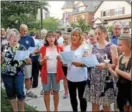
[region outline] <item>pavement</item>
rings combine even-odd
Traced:
[[[39,97],[35,98],[26,97],[25,102],[31,106],[35,108],[37,109],[35,110],[42,111],[46,111],[45,104],[44,105],[43,95],[40,95],[40,90],[41,92],[42,88],[40,77],[39,79],[39,84],[37,88],[33,89],[32,88],[32,92],[36,94],[36,95]],[[70,102],[70,98],[68,97],[67,99],[63,99],[64,89],[63,85],[63,81],[61,81],[60,84],[60,89],[59,93],[60,97],[58,110],[61,111],[72,111],[71,105]],[[51,95],[51,97],[50,101],[51,99],[50,103],[51,107],[51,111],[54,111],[53,95]],[[91,107],[91,103],[88,103],[87,111],[91,111],[92,110]],[[79,107],[77,108],[80,110]],[[77,105],[79,106],[79,104]]]
[[[31,106],[35,108],[37,108],[35,109],[39,111],[43,112],[41,111],[46,111],[45,104],[44,105],[43,95],[40,95],[40,93],[42,89],[41,80],[39,76],[39,84],[37,88],[33,89],[32,90],[33,93],[37,95],[37,98],[34,98],[26,97],[25,102],[26,103]],[[70,98],[68,97],[67,99],[63,99],[64,92],[63,81],[61,81],[60,84],[60,88],[59,95],[60,97],[58,110],[61,111],[72,111],[72,108],[70,102]],[[51,111],[54,111],[53,95],[51,95],[51,99],[50,104]],[[92,111],[92,106],[90,102],[87,102],[87,111]],[[111,105],[111,111],[115,111],[113,109],[113,105]],[[80,112],[80,108],[79,105],[81,104],[78,104],[78,109]],[[4,88],[4,86],[2,82],[1,86]]]

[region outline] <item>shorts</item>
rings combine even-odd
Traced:
[[[56,83],[56,73],[48,73],[47,75],[48,83],[47,84],[43,84],[43,88],[44,92],[48,92],[52,90],[56,92],[58,92],[60,89],[60,82]]]
[[[17,98],[18,98],[19,101],[21,101],[25,99],[24,88],[24,74],[22,72],[18,75],[12,76],[6,74],[2,75],[2,77],[5,88],[7,96],[10,100]]]
[[[32,76],[32,65],[25,65],[24,69],[24,73],[25,79],[30,79]]]

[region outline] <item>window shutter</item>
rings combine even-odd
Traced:
[[[122,14],[125,14],[125,7],[123,7],[122,10]]]
[[[111,9],[110,12],[110,16],[113,16],[114,14],[114,9]]]

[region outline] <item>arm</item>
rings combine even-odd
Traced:
[[[111,65],[114,70],[116,66],[117,66],[118,60],[118,54],[117,47],[114,45],[112,45],[110,49],[110,51],[112,59],[112,64]]]
[[[116,70],[115,70],[117,74],[118,74],[126,79],[130,80],[131,81],[132,81],[132,77],[131,72],[132,74],[132,68],[129,73],[125,72],[121,70],[117,67],[116,66]]]

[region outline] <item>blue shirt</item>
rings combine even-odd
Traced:
[[[113,36],[111,40],[111,44],[112,43],[116,45],[118,44],[118,38],[119,37]]]
[[[31,36],[25,35],[27,36],[21,37],[21,40],[20,38],[19,43],[25,47],[27,49],[30,47],[35,47],[35,44],[33,38]]]

